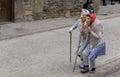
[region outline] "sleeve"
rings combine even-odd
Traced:
[[[80,28],[80,19],[78,19],[72,26],[70,29],[72,31],[76,29],[76,28]]]
[[[95,31],[91,31],[91,33],[95,38],[102,38],[102,34],[103,34],[103,28],[101,24],[96,25],[96,28],[95,28],[96,30]],[[96,31],[96,32],[95,31]]]
[[[97,34],[93,31],[91,33],[95,38],[99,38],[99,35]]]

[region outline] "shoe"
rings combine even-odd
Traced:
[[[107,4],[103,4],[103,6],[107,6]]]
[[[115,3],[111,3],[111,5],[115,5]]]
[[[84,64],[82,62],[79,66],[80,69],[84,69]]]
[[[85,66],[84,69],[81,70],[81,73],[84,74],[89,72],[89,70],[88,66]]]
[[[95,73],[95,69],[97,68],[92,68],[89,72],[90,74],[94,74]]]
[[[80,59],[80,55],[76,55],[79,57]]]

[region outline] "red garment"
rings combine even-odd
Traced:
[[[92,24],[94,22],[96,18],[96,14],[90,14],[91,22]]]

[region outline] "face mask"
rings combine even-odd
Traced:
[[[91,22],[91,18],[90,17],[86,17],[86,22],[85,22],[87,26],[89,26]]]

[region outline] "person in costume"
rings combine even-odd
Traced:
[[[80,19],[77,20],[76,23],[73,24],[69,31],[70,32],[71,32],[76,29],[78,28],[80,32],[81,36],[80,34],[81,38],[80,36],[79,41],[78,51],[76,53],[80,58],[82,61],[82,51],[88,48],[89,46],[89,45],[88,41],[86,37],[89,35],[87,35],[88,31],[87,33],[87,27],[85,26],[86,16],[87,15],[91,14],[90,13],[88,10],[84,9],[82,9],[82,11],[80,15]],[[83,68],[83,63],[80,63],[79,67],[82,68]]]
[[[95,14],[89,14],[91,15],[87,15],[86,18],[86,23],[89,36],[88,34],[89,46],[89,48],[83,51],[83,54],[82,52],[84,66],[81,71],[81,73],[88,73],[86,72],[94,73],[95,71],[95,60],[98,56],[105,55],[106,49],[106,44],[103,38],[103,27],[100,21],[100,20],[97,19]]]

